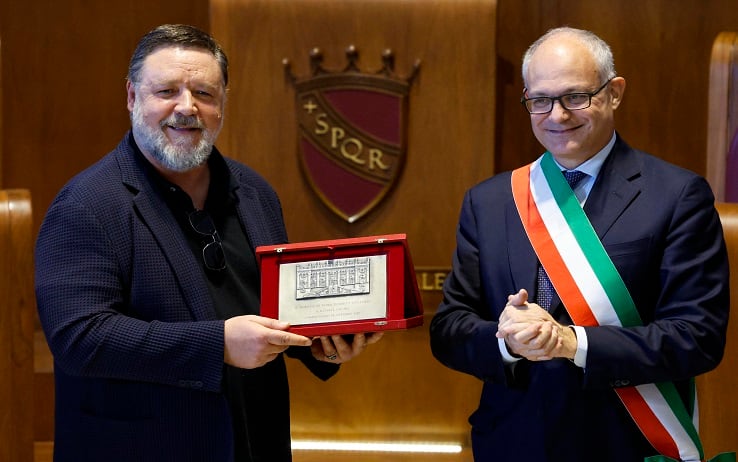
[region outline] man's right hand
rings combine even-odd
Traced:
[[[252,315],[245,315],[231,318],[225,321],[224,335],[225,339],[224,360],[228,364],[239,368],[250,369],[260,367],[274,359],[290,346],[311,346],[312,342],[310,338],[287,332],[288,323],[269,318]]]

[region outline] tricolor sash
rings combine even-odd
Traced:
[[[644,325],[624,282],[606,252],[583,210],[550,154],[546,152],[538,161],[513,171],[511,178],[513,198],[527,234],[539,259],[570,316],[576,325],[587,326],[609,325],[625,327]],[[660,454],[681,461],[703,461],[703,451],[697,429],[698,413],[695,406],[685,406],[672,382],[663,382],[614,389],[642,433]],[[713,462],[735,460],[734,452],[731,458],[715,457]],[[697,404],[692,380],[693,403]]]

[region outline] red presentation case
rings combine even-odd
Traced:
[[[358,333],[412,328],[423,324],[423,308],[405,233],[363,237],[256,247],[256,253],[261,271],[261,314],[266,317],[284,320],[291,323],[290,332],[311,336]],[[357,297],[342,295],[319,295],[312,299],[298,300],[293,295],[297,290],[299,276],[295,275],[298,265],[331,265],[335,262],[366,262],[370,260],[378,261],[382,264],[374,270],[372,281],[382,281],[372,286],[375,294],[361,294]],[[345,305],[363,299],[369,300],[363,304],[380,299],[380,308],[370,307],[371,318],[361,314],[349,319],[327,319],[316,316],[317,322],[305,321],[302,317],[296,322],[285,315],[289,308],[279,308],[287,303],[297,304],[329,302],[339,313]],[[316,311],[315,305],[306,305],[299,309],[302,313],[311,313]],[[285,280],[294,277],[295,281]]]

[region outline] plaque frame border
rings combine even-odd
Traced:
[[[387,259],[387,275],[386,294],[387,308],[385,317],[290,326],[288,331],[307,336],[338,335],[389,330],[401,330],[423,325],[423,307],[406,236],[405,234],[388,234],[374,236],[294,243],[290,244],[258,246],[255,251],[261,274],[261,303],[260,312],[262,316],[278,319],[279,311],[279,292],[280,264],[285,263],[294,263],[304,261],[359,257],[385,254]]]

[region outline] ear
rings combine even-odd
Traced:
[[[126,82],[127,102],[127,108],[129,112],[133,112],[133,109],[136,95],[134,86],[131,81],[127,80]]]
[[[626,80],[622,77],[619,76],[612,79],[610,83],[609,88],[611,99],[611,104],[613,109],[615,109],[621,104],[626,85]]]

